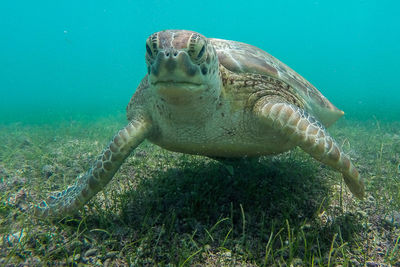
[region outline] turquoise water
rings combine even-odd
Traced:
[[[373,118],[395,120],[400,116],[400,96],[398,82],[400,67],[400,31],[398,13],[400,6],[398,1],[375,1],[371,0],[341,1],[180,1],[75,1],[10,1],[4,0],[0,12],[1,37],[0,42],[0,122],[47,123],[61,119],[74,119],[122,112],[146,70],[144,58],[146,37],[152,33],[165,29],[187,29],[197,31],[208,37],[215,37],[240,41],[258,46],[287,64],[311,82],[337,106],[345,111],[348,117],[363,119]]]

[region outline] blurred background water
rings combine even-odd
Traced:
[[[213,0],[191,1],[122,0],[118,1],[91,0],[85,1],[53,1],[3,0],[0,9],[0,123],[49,123],[60,120],[90,119],[124,111],[125,107],[139,82],[146,72],[144,57],[146,39],[151,33],[166,29],[185,29],[197,31],[206,36],[240,41],[260,47],[288,65],[312,83],[350,118],[364,120],[375,118],[379,120],[397,120],[400,115],[399,73],[400,69],[400,1],[359,0],[313,1],[303,0],[261,1]]]

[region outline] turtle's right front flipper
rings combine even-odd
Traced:
[[[73,213],[83,206],[87,202],[109,182],[124,161],[130,154],[149,134],[151,130],[151,124],[144,120],[139,121],[131,121],[127,126],[120,130],[94,163],[88,172],[83,175],[78,177],[76,183],[65,190],[50,197],[35,207],[34,213],[39,216],[61,217]]]

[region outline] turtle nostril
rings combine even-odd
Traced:
[[[170,53],[168,52],[166,52],[166,56],[169,57]]]
[[[173,55],[176,57],[178,53],[177,51],[174,51]]]

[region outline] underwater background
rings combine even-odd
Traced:
[[[146,38],[154,32],[166,29],[186,29],[196,31],[206,36],[240,41],[257,46],[281,60],[312,83],[335,105],[346,112],[348,118],[364,120],[370,119],[395,120],[400,116],[400,96],[398,84],[400,65],[400,26],[398,14],[400,2],[387,0],[323,1],[216,1],[212,0],[194,1],[160,1],[152,0],[140,1],[12,1],[4,0],[0,12],[1,39],[0,44],[0,123],[51,123],[60,120],[84,120],[124,111],[129,100],[146,71],[144,58]]]
[[[0,266],[144,266],[400,266],[400,95],[399,91],[400,51],[400,1],[379,0],[298,0],[266,1],[211,0],[195,1],[117,0],[54,1],[1,0],[0,5]],[[145,41],[150,34],[167,29],[183,29],[196,31],[206,36],[239,41],[257,46],[279,59],[315,85],[335,105],[346,113],[329,131],[343,151],[351,158],[365,183],[366,197],[360,201],[350,193],[339,173],[316,160],[298,147],[286,153],[223,163],[207,157],[171,152],[144,141],[132,152],[107,186],[75,214],[59,220],[33,215],[33,205],[42,205],[44,200],[51,202],[55,193],[65,189],[95,165],[97,157],[116,132],[127,124],[125,109],[138,84],[146,73],[145,56]]]

